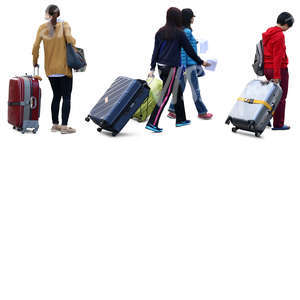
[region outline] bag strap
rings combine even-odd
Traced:
[[[63,34],[66,44],[68,44],[68,43],[65,33],[64,21],[63,20],[62,25]]]

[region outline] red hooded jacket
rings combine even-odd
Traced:
[[[264,69],[273,69],[274,73],[274,79],[281,79],[281,74],[280,69],[287,68],[289,61],[286,52],[285,37],[283,33],[282,29],[276,26],[268,29],[263,35],[264,57]]]

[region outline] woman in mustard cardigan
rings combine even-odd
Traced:
[[[66,43],[70,43],[74,46],[76,42],[71,33],[71,29],[68,23],[59,19],[60,11],[56,5],[49,5],[46,10],[46,17],[47,23],[40,25],[33,48],[33,65],[38,66],[39,50],[42,40],[44,44],[45,60],[45,70],[46,74],[49,79],[53,92],[53,99],[51,107],[53,125],[51,129],[52,132],[60,132],[64,134],[76,133],[76,130],[68,126],[68,122],[71,104],[71,97],[73,82],[72,71],[67,64]],[[61,98],[63,98],[62,113],[62,122],[59,126],[59,110]]]

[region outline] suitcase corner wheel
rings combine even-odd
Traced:
[[[230,125],[231,119],[232,118],[228,117],[225,123],[226,125]]]
[[[113,137],[117,136],[119,132],[116,131],[112,131],[111,133]],[[104,128],[98,127],[97,131],[100,133],[104,130],[102,129]]]
[[[90,117],[88,115],[85,119],[86,122],[90,122]]]
[[[20,130],[22,134],[25,134],[27,131],[27,129],[22,129]],[[31,132],[34,134],[36,134],[38,130],[39,129],[33,129]]]
[[[13,130],[18,130],[16,131],[23,133],[21,134],[25,134],[27,132],[27,128],[21,128],[14,126],[13,125]],[[38,132],[38,128],[34,128],[31,132],[34,134],[36,134]]]
[[[258,138],[261,137],[261,132],[255,132],[255,136]]]

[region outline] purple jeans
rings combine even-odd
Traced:
[[[289,73],[288,68],[283,68],[285,69],[281,69],[281,79],[280,86],[282,87],[283,93],[282,97],[274,115],[274,119],[273,126],[276,128],[284,127],[283,126],[285,122],[285,115],[286,99],[288,94],[289,82]],[[268,80],[274,79],[273,78],[273,69],[265,69],[265,75]]]

